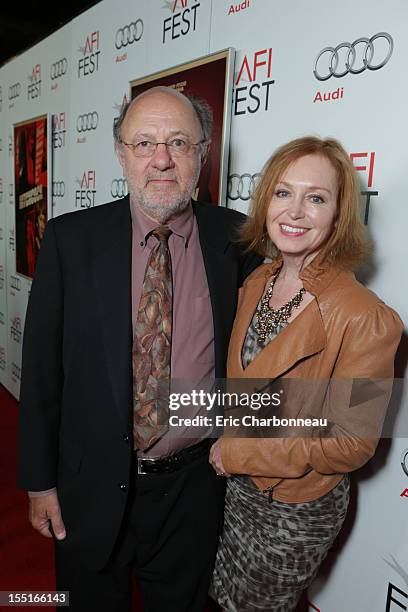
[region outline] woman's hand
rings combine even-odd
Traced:
[[[231,476],[225,470],[222,462],[221,453],[221,447],[222,439],[218,439],[213,445],[210,450],[209,461],[215,471],[216,471],[217,475],[228,477]]]

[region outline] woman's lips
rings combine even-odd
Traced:
[[[285,224],[280,224],[279,226],[282,234],[286,236],[296,237],[304,235],[308,230],[310,228],[305,228],[297,226],[293,226]]]

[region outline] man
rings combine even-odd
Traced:
[[[171,89],[160,87],[146,91],[124,108],[115,129],[116,150],[129,186],[129,198],[76,214],[63,215],[47,225],[29,301],[24,339],[21,408],[19,485],[30,492],[30,521],[45,536],[55,535],[57,588],[70,591],[71,610],[116,612],[130,609],[130,571],[136,570],[147,612],[189,612],[203,610],[211,576],[222,505],[222,482],[208,463],[208,441],[171,436],[169,431],[161,430],[163,401],[145,402],[149,383],[166,382],[166,370],[173,378],[191,380],[224,376],[228,342],[236,307],[237,291],[245,276],[260,262],[255,256],[245,256],[231,238],[243,216],[226,208],[190,202],[208,151],[212,118],[205,104],[191,100]],[[161,330],[148,330],[146,316],[152,313]],[[149,290],[158,281],[157,294]]]

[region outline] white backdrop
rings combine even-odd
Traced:
[[[408,92],[405,63],[408,53],[408,5],[405,0],[345,0],[341,3],[325,0],[306,3],[301,0],[246,0],[232,3],[225,0],[120,0],[105,0],[0,69],[0,381],[18,398],[21,360],[21,339],[30,282],[15,274],[12,124],[46,112],[53,114],[53,215],[107,202],[126,193],[127,187],[112,148],[112,127],[131,80],[229,46],[236,49],[228,195],[226,205],[246,212],[254,185],[266,159],[279,144],[308,133],[338,137],[352,156],[361,181],[362,201],[375,249],[373,260],[361,278],[408,321],[408,277],[404,272],[407,250],[404,226],[408,228],[408,208],[404,199],[408,186],[405,109]],[[384,442],[375,460],[357,475],[353,509],[337,551],[331,553],[309,595],[310,609],[325,612],[364,611],[371,612],[408,610],[408,532],[405,519],[408,506],[408,459],[403,463],[408,440],[400,438]],[[35,75],[39,95],[30,98],[28,87]],[[339,45],[337,62],[332,50]],[[330,75],[330,60],[333,71],[342,76]],[[408,401],[403,394],[403,405],[406,410]]]

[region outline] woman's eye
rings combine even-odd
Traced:
[[[324,203],[324,201],[322,197],[316,194],[314,194],[310,196],[310,198],[312,202],[317,204]]]
[[[276,196],[279,198],[287,197],[289,194],[289,192],[285,190],[277,190],[276,192]]]

